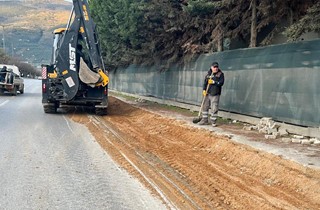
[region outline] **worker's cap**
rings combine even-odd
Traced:
[[[211,66],[216,67],[218,67],[219,66],[218,62],[213,62]]]

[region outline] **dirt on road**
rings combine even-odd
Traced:
[[[267,152],[255,149],[247,145],[235,142],[228,136],[219,134],[204,128],[192,126],[181,118],[174,116],[170,117],[158,108],[138,103],[134,105],[113,97],[109,97],[109,112],[107,116],[94,116],[79,112],[69,113],[70,117],[75,121],[86,125],[98,142],[115,161],[143,183],[170,208],[185,209],[299,209],[320,209],[320,169],[310,168]]]

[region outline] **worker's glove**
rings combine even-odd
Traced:
[[[207,95],[206,90],[203,90],[203,94],[202,92],[203,96],[206,96]]]
[[[208,84],[214,84],[216,82],[212,79],[209,79],[208,82]]]

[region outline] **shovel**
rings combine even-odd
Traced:
[[[203,106],[204,105],[205,97],[204,95],[202,101],[198,115],[199,116],[193,119],[193,123],[195,123],[195,124],[201,121],[202,117],[201,115]],[[210,85],[208,82],[206,89],[206,93],[207,93]],[[213,72],[212,71],[211,77],[213,76]]]
[[[193,119],[193,123],[195,123],[195,124],[201,121],[202,117],[201,115],[202,111],[203,104],[204,104],[205,97],[204,95],[202,101],[198,115],[199,116]]]

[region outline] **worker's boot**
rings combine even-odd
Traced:
[[[208,125],[209,124],[208,119],[209,118],[202,118],[200,122],[199,121],[198,125]]]
[[[217,126],[216,121],[217,121],[217,117],[216,114],[211,114],[210,118],[210,122],[212,126],[212,127],[216,127]]]
[[[214,119],[214,120],[210,118],[210,125],[211,123],[212,127],[216,127],[217,126],[216,121],[216,119]]]

